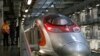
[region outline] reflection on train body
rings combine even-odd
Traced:
[[[71,20],[67,17],[59,14],[55,14],[53,15],[49,15],[45,16],[42,20],[39,19],[35,20],[35,23],[32,30],[33,30],[33,38],[34,44],[32,44],[36,47],[34,47],[35,51],[37,51],[41,53],[41,55],[45,55],[45,54],[57,56],[89,56],[90,54],[90,50],[86,40],[81,32],[79,27],[75,22]]]

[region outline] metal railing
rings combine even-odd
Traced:
[[[20,44],[19,42],[20,46],[20,56],[32,56],[31,53],[31,51],[28,41],[24,32],[23,26],[21,26],[20,33]]]

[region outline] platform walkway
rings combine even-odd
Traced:
[[[10,46],[8,47],[0,46],[0,56],[20,56],[19,48],[16,46]]]

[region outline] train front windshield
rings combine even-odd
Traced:
[[[57,25],[61,26],[62,25],[66,25],[70,26],[74,24],[71,20],[72,19],[66,18],[62,18],[56,17],[54,18],[46,19],[47,22],[53,25]]]

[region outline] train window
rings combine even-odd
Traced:
[[[52,24],[57,25],[73,25],[73,22],[71,20],[67,19],[53,19],[52,22]]]
[[[56,25],[68,25],[69,26],[74,24],[71,20],[70,18],[57,17],[54,18],[52,17],[46,20],[46,21],[51,24]]]

